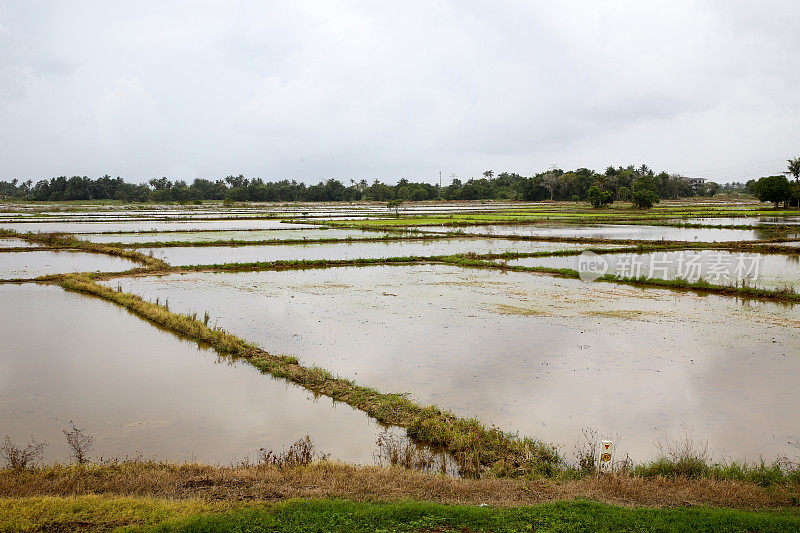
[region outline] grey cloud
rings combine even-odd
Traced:
[[[800,107],[800,38],[793,26],[800,12],[796,2],[775,0],[762,4],[678,1],[659,5],[639,2],[462,2],[438,0],[397,4],[322,0],[299,2],[140,2],[125,4],[102,2],[0,2],[0,144],[0,179],[80,173],[95,176],[110,172],[136,181],[166,174],[184,178],[219,176],[233,172],[268,178],[294,178],[311,181],[327,178],[437,178],[439,170],[468,177],[489,168],[527,173],[556,163],[565,168],[641,162],[669,170],[722,167],[795,155],[800,146],[797,111]]]

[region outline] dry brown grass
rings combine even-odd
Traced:
[[[77,496],[90,494],[181,499],[274,501],[298,497],[345,498],[358,501],[397,501],[410,499],[451,504],[487,504],[506,507],[582,498],[626,506],[661,507],[691,505],[754,509],[797,507],[797,485],[764,488],[754,484],[729,481],[641,478],[619,475],[609,475],[565,481],[513,479],[459,479],[396,468],[348,465],[336,462],[321,461],[304,467],[283,468],[270,465],[227,467],[159,462],[126,462],[102,466],[98,465],[52,466],[33,471],[0,470],[0,497],[11,498],[53,496]]]

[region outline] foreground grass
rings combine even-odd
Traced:
[[[27,470],[0,470],[0,498],[69,497],[100,495],[107,497],[142,497],[176,500],[236,501],[283,501],[290,498],[343,498],[356,501],[430,501],[445,504],[486,504],[503,507],[510,507],[584,498],[611,504],[651,507],[693,505],[745,509],[797,508],[799,483],[787,479],[768,486],[730,479],[657,475],[647,477],[629,471],[602,475],[591,474],[579,477],[535,478],[505,478],[487,477],[480,479],[457,478],[394,467],[352,465],[327,460],[292,466],[247,463],[233,466],[216,466],[193,463],[178,464],[164,461],[143,461],[130,460],[112,463],[79,465],[53,465]]]
[[[548,531],[557,532],[582,531],[747,531],[779,532],[800,530],[800,514],[784,511],[745,511],[687,507],[670,509],[625,508],[586,501],[569,501],[533,506],[504,509],[458,505],[450,506],[427,502],[369,503],[341,500],[303,499],[274,504],[239,503],[226,505],[201,501],[175,501],[147,499],[82,497],[78,498],[48,498],[0,500],[0,531],[19,531],[108,530],[114,528],[127,531],[362,532],[388,531],[407,532],[466,532],[475,531],[510,532]]]

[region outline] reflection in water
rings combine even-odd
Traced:
[[[25,247],[33,247],[38,245],[33,244],[21,239],[13,238],[0,238],[0,248]]]
[[[116,221],[112,219],[106,222],[93,221],[85,222],[0,222],[0,228],[13,230],[19,232],[42,232],[49,233],[56,232],[75,233],[84,232],[129,231],[127,232],[146,231],[197,230],[231,230],[254,229],[297,229],[310,227],[302,225],[282,223],[278,220],[246,220],[176,221],[172,222],[160,221]]]
[[[732,241],[747,241],[780,238],[795,238],[793,233],[788,234],[753,230],[718,228],[686,228],[670,226],[624,225],[591,225],[583,226],[529,225],[521,224],[519,225],[494,225],[472,226],[462,228],[466,234],[493,235],[501,236],[506,235],[559,237],[566,238],[575,237],[606,239],[633,240],[665,240],[711,242]],[[454,227],[440,226],[421,226],[413,229],[429,232],[442,232],[453,231]]]
[[[61,251],[31,251],[7,252],[0,254],[0,279],[29,279],[44,275],[63,273],[100,271],[107,272],[117,272],[142,267],[139,263],[117,257],[107,255],[63,250]]]
[[[787,444],[800,424],[800,415],[793,405],[800,364],[797,348],[800,337],[800,311],[762,302],[742,303],[730,298],[553,278],[534,274],[465,269],[442,265],[420,265],[251,273],[200,273],[112,281],[151,300],[169,298],[170,307],[181,312],[209,312],[214,323],[275,353],[296,354],[305,365],[317,365],[383,391],[409,391],[413,398],[555,443],[570,445],[586,426],[623,437],[619,453],[629,451],[636,460],[646,459],[656,452],[652,444],[666,432],[676,434],[684,423],[709,440],[717,455],[751,459],[795,452]]]
[[[600,258],[605,262],[606,268],[605,273],[620,277],[648,277],[662,279],[682,278],[693,282],[701,279],[716,284],[733,285],[770,288],[800,287],[800,254],[791,255],[740,253],[715,250],[685,250],[670,252],[658,252],[638,254],[600,254]],[[562,257],[537,257],[517,259],[508,261],[508,265],[529,267],[538,266],[553,268],[568,268],[581,271],[581,258],[576,256]]]
[[[62,432],[70,420],[96,435],[92,458],[136,456],[175,460],[195,459],[226,464],[249,456],[253,460],[261,447],[280,451],[307,433],[314,438],[319,451],[329,453],[335,459],[372,464],[376,438],[383,428],[361,413],[344,404],[334,404],[324,396],[314,401],[306,391],[260,374],[250,366],[219,358],[216,353],[161,331],[112,304],[52,287],[29,285],[0,285],[0,324],[4,325],[0,361],[0,439],[5,433],[20,445],[31,436],[48,443],[46,461],[65,461],[68,455]]]
[[[495,239],[439,239],[435,240],[331,243],[292,245],[262,245],[238,247],[183,247],[140,249],[141,253],[150,254],[172,265],[187,265],[256,262],[270,262],[280,260],[341,260],[348,259],[448,255],[473,252],[481,254],[509,252],[545,252],[587,248],[591,245]]]
[[[232,240],[241,241],[322,239],[366,238],[382,237],[386,234],[382,232],[370,232],[358,230],[336,229],[319,229],[311,227],[305,229],[295,229],[285,230],[279,229],[255,230],[213,231],[181,232],[153,232],[112,234],[79,234],[79,238],[93,242],[108,243],[113,242],[132,243],[183,241],[199,242]]]

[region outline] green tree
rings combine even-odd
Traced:
[[[795,158],[786,160],[788,164],[788,168],[787,175],[793,176],[795,180],[793,187],[793,192],[792,197],[796,202],[799,208],[800,206],[800,157]]]
[[[788,170],[787,174],[788,174],[794,177],[796,183],[800,182],[800,157],[795,158],[787,160],[788,166]]]
[[[491,170],[487,170],[483,172],[483,176],[488,179],[490,179],[494,176],[494,172]]]
[[[660,202],[658,195],[653,191],[645,189],[639,189],[632,195],[632,203],[635,208],[646,209],[652,208],[656,204]]]
[[[587,194],[587,201],[595,208],[600,208],[612,203],[613,199],[612,193],[606,190],[602,190],[596,186],[589,187]]]
[[[787,203],[792,196],[793,190],[786,176],[781,175],[764,177],[754,182],[748,182],[748,188],[761,202],[774,202],[776,209],[781,202]]]
[[[403,199],[394,199],[387,202],[387,208],[394,208],[395,210],[395,216],[398,217],[399,215],[399,206],[403,203]]]

